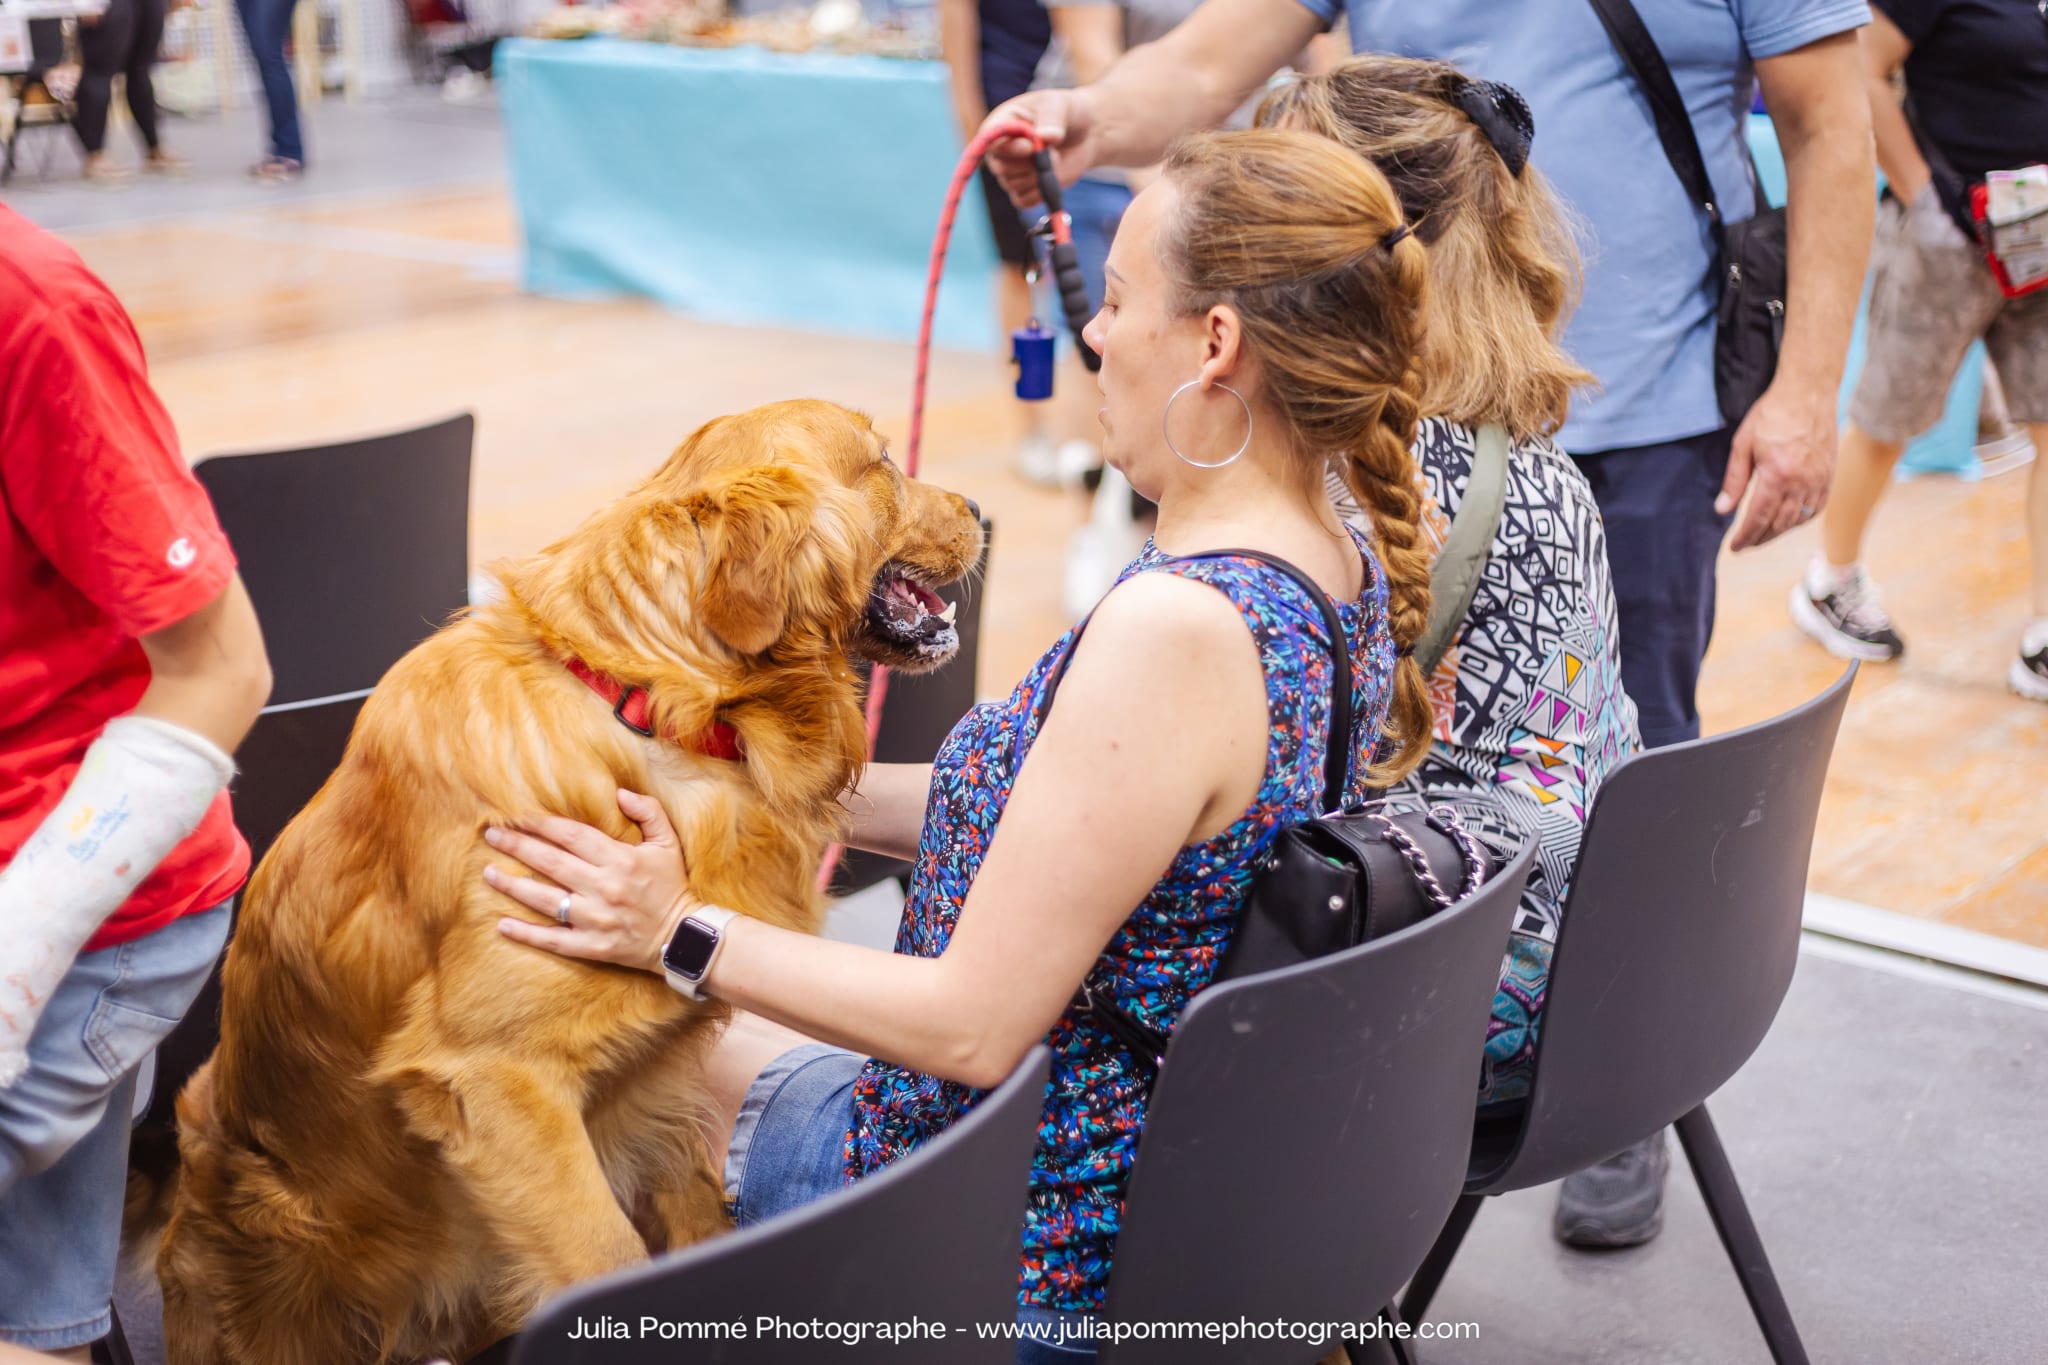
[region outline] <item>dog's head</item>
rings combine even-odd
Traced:
[[[713,420],[694,433],[650,481],[629,497],[630,511],[683,549],[672,591],[656,591],[725,647],[747,657],[784,647],[828,646],[906,671],[924,671],[949,661],[960,645],[951,610],[932,589],[963,576],[980,557],[979,509],[959,496],[904,477],[866,417],[828,402],[792,400]]]

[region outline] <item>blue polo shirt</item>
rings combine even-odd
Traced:
[[[1649,108],[1587,0],[1300,0],[1326,24],[1346,12],[1355,48],[1448,61],[1477,77],[1503,81],[1521,90],[1535,117],[1533,160],[1580,218],[1586,269],[1585,297],[1566,334],[1566,347],[1600,381],[1601,389],[1578,396],[1559,443],[1578,454],[1684,439],[1722,426],[1713,386],[1714,300],[1712,249],[1705,219],[1686,194],[1662,151]],[[1777,56],[1869,22],[1865,0],[1635,0],[1686,102],[1725,217],[1737,222],[1754,212],[1743,131],[1754,88],[1753,60]]]

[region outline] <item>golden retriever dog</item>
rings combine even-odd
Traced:
[[[516,1329],[546,1294],[725,1228],[718,1152],[707,1150],[692,1081],[727,1012],[680,996],[654,975],[570,961],[510,943],[493,926],[518,908],[483,884],[486,825],[550,811],[637,838],[616,804],[620,787],[655,794],[679,834],[697,893],[787,927],[815,932],[822,912],[814,877],[866,743],[853,655],[912,671],[937,666],[958,648],[952,614],[929,589],[965,574],[982,546],[978,511],[964,498],[905,479],[864,417],[824,402],[790,402],[709,422],[643,485],[534,557],[498,567],[504,600],[471,610],[399,660],[365,703],[340,767],[269,851],[248,886],[225,967],[221,1043],[178,1100],[181,1168],[158,1258],[171,1365],[339,1365],[467,1356]],[[646,692],[645,737],[569,664]]]

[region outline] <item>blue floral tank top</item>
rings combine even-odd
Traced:
[[[1250,807],[1219,835],[1182,849],[1159,882],[1115,934],[1088,974],[1089,986],[1160,1032],[1170,1034],[1189,999],[1209,983],[1227,946],[1263,855],[1278,830],[1315,814],[1323,796],[1332,670],[1322,615],[1299,583],[1264,564],[1247,558],[1172,560],[1150,545],[1121,575],[1164,571],[1214,586],[1238,608],[1259,647],[1271,724],[1265,777]],[[1039,1129],[1024,1229],[1020,1303],[1065,1311],[1100,1312],[1127,1184],[1142,1132],[1148,1096],[1140,1069],[1093,1017],[1070,1005],[1046,1039],[1054,1058]],[[1040,721],[1045,680],[1076,639],[1072,630],[1037,662],[1006,702],[977,705],[953,729],[938,753],[913,879],[894,950],[935,957],[944,951]],[[845,1154],[848,1180],[882,1169],[955,1121],[985,1092],[871,1058],[856,1084]],[[1384,576],[1367,540],[1353,530],[1367,573],[1359,600],[1338,605],[1352,662],[1355,725],[1349,798],[1362,797],[1364,773],[1385,718],[1395,661]]]

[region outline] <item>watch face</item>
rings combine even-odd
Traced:
[[[707,967],[718,938],[718,931],[686,917],[679,926],[664,952],[663,960],[665,968],[691,981],[699,979]]]

